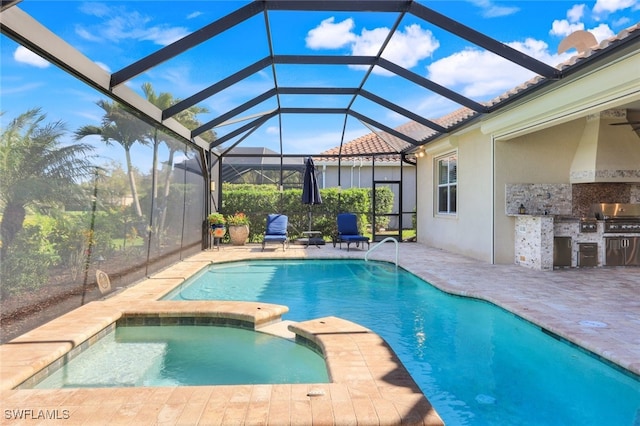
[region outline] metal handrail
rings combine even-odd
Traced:
[[[395,262],[396,268],[398,265],[398,240],[393,237],[386,237],[367,251],[364,257],[364,261],[368,261],[368,257],[369,253],[376,249],[378,247],[383,243],[389,241],[393,241],[395,244]]]

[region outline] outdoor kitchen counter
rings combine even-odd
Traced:
[[[640,203],[594,204],[586,218],[567,214],[546,214],[542,213],[516,214],[511,212],[506,215],[514,218],[514,263],[534,270],[551,270],[562,267],[640,266]]]
[[[586,267],[621,266],[640,266],[637,259],[628,263],[620,264],[619,260],[607,259],[607,241],[616,238],[632,239],[640,236],[638,232],[615,232],[605,230],[605,220],[585,220],[581,218],[568,216],[536,215],[513,215],[515,219],[515,263],[522,266],[538,270],[549,270],[560,267]],[[568,264],[554,264],[554,241],[560,238],[570,239],[557,245],[569,244],[570,260]],[[586,262],[584,250],[595,250],[595,258],[595,262]],[[594,257],[590,254],[590,259]]]
[[[514,262],[518,265],[537,270],[554,270],[554,237],[569,237],[571,258],[569,266],[574,267],[578,266],[580,243],[598,243],[598,266],[602,266],[604,258],[603,224],[594,221],[597,227],[590,232],[581,232],[581,218],[567,215],[520,214],[516,215],[508,215],[515,217],[515,257]]]

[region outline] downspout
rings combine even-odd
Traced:
[[[404,185],[404,173],[402,164],[405,163],[413,167],[414,179],[415,184],[413,190],[414,188],[415,212],[412,216],[415,214],[416,234],[415,239],[416,243],[418,240],[418,206],[417,199],[418,195],[417,168],[417,155],[415,162],[408,160],[406,153],[401,153],[401,189]],[[413,225],[413,218],[412,223]]]
[[[350,173],[350,187],[353,188],[354,186],[354,170],[356,162],[355,158],[353,161],[352,159],[352,165]]]
[[[493,134],[491,137],[491,165],[492,171],[491,194],[491,264],[495,264],[496,237],[495,234],[496,225],[495,192],[496,187],[495,150],[495,137]]]
[[[327,165],[325,164],[323,164],[322,171],[322,189],[325,189],[326,187],[326,171]]]

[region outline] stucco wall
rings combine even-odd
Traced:
[[[495,181],[495,207],[496,211],[495,224],[495,263],[509,264],[513,263],[514,247],[514,218],[504,214],[506,202],[504,189],[507,184],[525,183],[530,184],[569,184],[570,167],[584,127],[584,119],[580,119],[506,141],[495,141],[495,160],[496,164]],[[554,200],[550,198],[549,203],[553,204]]]
[[[505,214],[505,188],[507,184],[568,184],[570,167],[584,124],[580,119],[506,141],[495,141],[493,149],[491,136],[482,134],[479,130],[473,130],[452,140],[440,141],[428,147],[426,155],[418,159],[418,242],[472,257],[484,261],[512,265],[514,257],[514,217]],[[458,213],[454,216],[436,215],[434,205],[435,201],[434,172],[435,158],[458,149]]]
[[[457,137],[449,142],[435,144],[428,149],[427,155],[418,159],[418,210],[420,214],[418,221],[418,241],[427,245],[447,250],[488,262],[492,261],[492,162],[490,137],[481,134],[478,129]],[[458,198],[456,215],[438,215],[434,208],[435,198],[434,171],[435,161],[440,156],[458,150]]]

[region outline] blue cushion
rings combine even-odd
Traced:
[[[355,214],[349,213],[342,213],[337,216],[337,225],[339,234],[344,237],[346,235],[358,235],[359,233],[357,225],[357,219]]]
[[[286,236],[287,232],[288,221],[288,217],[286,215],[278,214],[268,214],[265,235],[273,235]]]
[[[340,239],[343,241],[348,242],[367,241],[368,241],[368,237],[360,235],[340,235]]]

